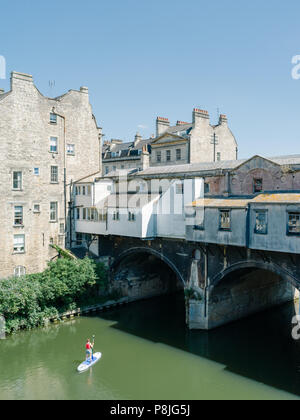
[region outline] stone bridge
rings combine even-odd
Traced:
[[[185,289],[187,310],[187,323],[190,329],[201,329],[208,330],[242,318],[255,313],[292,300],[297,297],[300,286],[300,262],[298,256],[286,253],[256,251],[240,247],[212,245],[176,239],[164,239],[158,238],[151,241],[119,236],[100,237],[99,245],[99,256],[108,258],[110,268],[112,287],[119,289],[133,300],[144,299]]]

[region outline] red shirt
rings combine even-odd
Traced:
[[[89,350],[91,349],[91,346],[88,342],[86,345],[86,349]]]

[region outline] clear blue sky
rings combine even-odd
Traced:
[[[37,86],[44,95],[57,96],[72,88],[77,89],[83,85],[89,86],[94,112],[108,139],[112,137],[131,141],[138,129],[144,137],[154,133],[156,116],[169,117],[172,122],[178,120],[190,121],[193,107],[197,106],[209,110],[214,124],[217,117],[217,108],[228,115],[231,127],[239,143],[241,157],[259,154],[269,156],[300,153],[300,81],[291,79],[292,57],[300,53],[300,0],[279,1],[243,0],[109,0],[66,0],[46,2],[34,0],[27,2],[16,0],[12,2],[1,1],[0,52],[6,59],[8,73],[12,70],[33,74]],[[0,80],[0,87],[9,88],[9,80]],[[48,80],[56,80],[56,86],[51,91]]]

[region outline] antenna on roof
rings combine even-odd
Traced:
[[[219,121],[220,117],[220,110],[218,106],[217,111],[217,118]]]
[[[50,95],[48,96],[52,96],[53,89],[54,89],[56,85],[56,81],[54,80],[49,80],[49,91]]]

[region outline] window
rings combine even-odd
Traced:
[[[34,174],[35,176],[39,176],[40,172],[39,173],[39,168],[34,168]]]
[[[91,220],[97,222],[98,220],[98,212],[96,208],[92,208],[91,211]]]
[[[300,235],[300,213],[288,213],[288,234],[293,235]]]
[[[22,172],[13,172],[13,189],[16,190],[21,190],[22,188]]]
[[[268,232],[268,215],[267,211],[256,211],[255,231],[256,234],[267,234]]]
[[[67,144],[67,154],[70,155],[75,155],[75,145],[73,144]]]
[[[166,152],[166,160],[167,162],[171,161],[171,152],[172,151],[168,150]]]
[[[134,222],[136,220],[136,216],[134,212],[129,211],[128,216],[128,220],[132,222]]]
[[[91,220],[91,208],[87,208],[87,220]]]
[[[209,194],[210,192],[210,184],[209,183],[205,183],[204,186],[204,192],[205,194]]]
[[[58,183],[58,166],[51,166],[51,183]]]
[[[56,202],[51,202],[50,205],[50,221],[53,222],[57,222],[58,216],[58,203]]]
[[[55,153],[59,152],[58,151],[58,141],[57,137],[50,137],[50,152]]]
[[[60,234],[63,235],[65,234],[65,227],[64,223],[61,223],[60,226]]]
[[[229,231],[231,228],[231,214],[230,210],[221,210],[220,213],[220,230],[222,230]]]
[[[87,195],[90,196],[91,194],[91,186],[89,186],[91,185],[87,186]]]
[[[80,220],[80,208],[76,208],[76,219],[79,220]]]
[[[76,233],[76,245],[78,246],[82,245],[83,238],[83,234],[81,233]]]
[[[50,123],[53,124],[57,124],[57,115],[53,113],[50,113]]]
[[[25,235],[14,235],[14,253],[24,253],[25,251]]]
[[[83,208],[83,220],[86,220],[87,216],[87,209],[85,208]]]
[[[86,193],[86,188],[84,185],[82,188],[82,195],[84,195],[85,197]]]
[[[104,222],[107,221],[107,211],[102,209],[102,210],[99,211],[99,220],[100,222]]]
[[[182,157],[181,153],[181,149],[176,149],[176,159],[177,161],[181,160],[181,155]]]
[[[161,162],[161,152],[159,151],[157,152],[156,153],[156,158],[157,162]]]
[[[26,268],[22,266],[17,266],[14,270],[14,276],[17,277],[21,277],[26,275]]]
[[[105,174],[107,175],[109,172],[109,167],[105,167]]]
[[[34,207],[33,212],[36,213],[40,213],[40,205],[38,204],[34,204]]]
[[[115,211],[113,214],[113,220],[115,221],[119,221],[120,220],[120,216],[119,211]]]
[[[22,226],[23,224],[23,207],[21,206],[15,206],[14,209],[14,225],[17,226]]]
[[[178,183],[180,184],[176,184],[176,194],[181,195],[185,194],[184,193],[184,187],[183,183]]]
[[[81,195],[81,187],[79,186],[80,187],[76,187],[75,192],[76,190],[76,195]]]
[[[254,188],[254,193],[257,193],[262,192],[263,188],[263,179],[259,178],[261,179],[254,179],[253,181],[254,185],[253,190]]]
[[[112,170],[113,170],[114,173],[117,169],[116,166],[113,166]]]
[[[219,151],[217,154],[217,161],[220,162],[221,160],[221,154]]]

